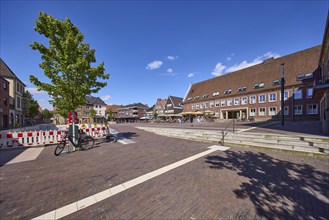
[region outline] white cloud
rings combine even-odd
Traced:
[[[160,68],[163,63],[162,61],[158,61],[156,60],[152,62],[147,65],[146,69],[153,70],[159,68]]]
[[[109,95],[105,95],[100,97],[104,102],[110,100],[108,99],[113,98]]]
[[[168,68],[170,69],[167,69],[168,74],[169,73],[173,73],[173,69],[172,68]]]
[[[167,59],[171,60],[175,60],[178,56],[167,56]]]
[[[215,76],[219,76],[224,74],[227,73],[232,72],[246,68],[254,65],[259,64],[263,62],[263,60],[273,57],[276,58],[280,57],[280,55],[276,53],[268,52],[260,56],[258,56],[253,60],[250,62],[249,62],[246,60],[242,61],[241,63],[237,63],[232,66],[228,67],[227,67],[221,64],[223,63],[217,63],[217,64],[214,70],[211,74]],[[230,57],[234,55],[234,53],[230,55]]]
[[[222,63],[217,63],[212,73],[211,74],[215,76],[219,76],[224,74],[224,72],[223,72],[226,67],[227,66],[222,65]]]
[[[190,73],[186,76],[189,78],[193,77],[194,75],[194,73]]]
[[[30,87],[26,87],[26,90],[30,92],[32,94],[49,94],[47,92],[42,90],[43,91],[38,91],[37,88]]]

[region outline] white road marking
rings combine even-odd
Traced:
[[[82,209],[97,203],[112,196],[135,186],[144,182],[167,172],[178,167],[209,154],[214,152],[218,150],[221,151],[226,151],[229,147],[215,145],[208,147],[210,149],[205,151],[187,158],[181,160],[174,163],[161,168],[126,182],[93,195],[82,199],[76,202],[74,202],[68,205],[49,212],[33,219],[59,219],[66,216],[76,212]]]
[[[270,123],[258,126],[259,127],[252,127],[245,129],[238,129],[240,130],[234,133],[239,133],[251,130],[261,127],[263,127],[274,124],[278,123],[280,122],[273,122],[271,123]]]
[[[136,142],[129,139],[123,138],[125,139],[118,139],[118,141],[116,142],[118,142],[125,145],[127,144],[131,144],[136,143]]]
[[[17,156],[5,164],[12,164],[27,161],[35,160],[40,154],[43,150],[45,148],[41,147],[43,148],[29,148],[25,150]]]

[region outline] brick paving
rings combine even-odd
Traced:
[[[184,165],[86,208],[63,218],[65,219],[329,219],[329,159],[320,159],[273,152],[259,151],[234,147],[224,152],[218,151]],[[19,163],[0,167],[0,219],[29,219],[38,216],[109,188],[190,156],[205,151],[209,144],[164,137],[139,130],[130,125],[113,125],[112,127],[122,133],[124,137],[132,140],[137,143],[125,145],[118,143],[102,143],[96,148],[86,151],[81,151],[62,155],[56,158],[53,154],[54,146],[46,147],[36,160]],[[0,150],[0,154],[9,153]]]

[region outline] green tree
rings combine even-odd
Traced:
[[[96,110],[93,108],[92,107],[89,113],[91,118],[94,120],[96,115]]]
[[[40,106],[39,105],[37,101],[35,100],[34,99],[31,93],[27,90],[25,93],[26,96],[28,100],[28,108],[25,116],[29,118],[33,118],[38,114],[38,110]]]
[[[111,121],[113,116],[113,113],[111,109],[108,113],[108,120]]]
[[[54,113],[53,115],[53,112],[49,111],[48,109],[44,109],[42,113],[45,119],[49,120],[49,119],[53,117]]]
[[[66,18],[65,20],[60,21],[52,16],[42,12],[36,21],[35,31],[48,38],[48,46],[35,42],[30,46],[34,50],[38,50],[42,56],[42,63],[38,65],[44,70],[44,74],[50,79],[48,83],[39,81],[37,77],[30,75],[30,81],[37,86],[38,90],[43,90],[53,97],[52,103],[56,108],[56,112],[63,116],[67,117],[68,111],[73,111],[78,107],[85,104],[85,96],[92,93],[96,93],[108,84],[97,80],[102,79],[104,80],[109,79],[109,74],[104,74],[104,61],[97,66],[91,68],[91,63],[96,63],[95,53],[95,49],[90,49],[90,45],[83,42],[84,36],[75,25],[71,23],[70,19]]]

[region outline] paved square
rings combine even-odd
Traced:
[[[181,160],[208,150],[209,144],[169,138],[156,135],[124,125],[115,125],[114,129],[122,132],[125,138],[135,142],[130,144],[112,143],[102,143],[96,148],[90,150],[66,154],[57,157],[53,155],[54,146],[46,147],[35,160],[6,165],[1,167],[0,209],[1,219],[27,219],[34,218],[76,202],[82,200],[76,208],[78,211],[64,217],[63,219],[170,219],[212,219],[216,218],[229,219],[329,219],[329,159],[321,159],[234,147],[224,151],[217,151],[185,164],[125,190],[105,199],[101,192]],[[91,201],[91,195],[95,195],[95,201]]]

